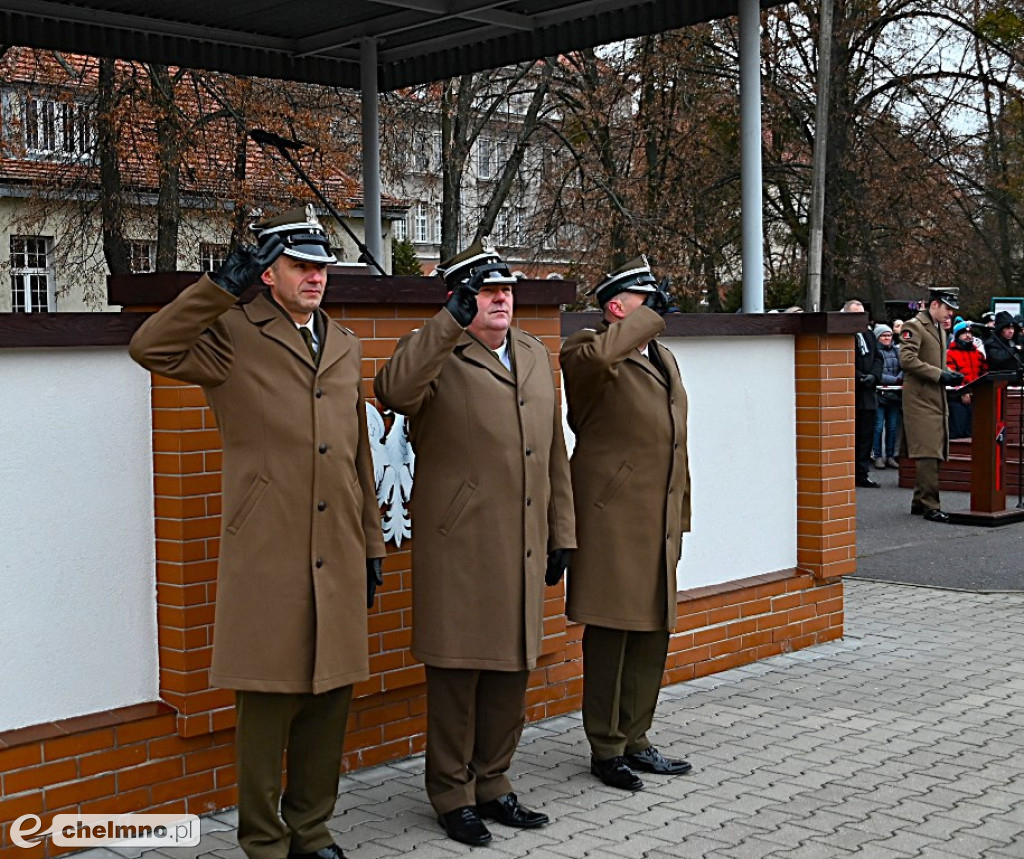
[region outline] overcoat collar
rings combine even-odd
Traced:
[[[272,299],[267,291],[263,291],[243,308],[249,321],[260,328],[262,334],[281,344],[297,358],[319,374],[342,358],[352,347],[352,342],[334,327],[323,311],[318,309],[315,323],[320,337],[320,362],[314,362],[293,320]]]
[[[456,345],[455,351],[460,357],[485,369],[501,381],[518,386],[522,386],[534,369],[537,362],[535,344],[531,343],[529,337],[513,327],[509,331],[509,355],[515,374],[506,368],[494,352],[470,333],[465,331]]]

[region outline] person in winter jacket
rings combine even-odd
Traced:
[[[1001,311],[994,317],[994,326],[989,335],[987,348],[988,368],[990,372],[996,372],[1015,371],[1021,369],[1021,364],[1024,360],[1020,347],[1016,341],[1016,337],[1019,332],[1012,315],[1005,311]]]
[[[877,390],[877,407],[873,443],[873,456],[875,468],[880,469],[887,467],[898,468],[898,462],[895,457],[896,446],[899,436],[902,414],[902,395],[900,391]],[[899,347],[893,341],[893,329],[884,324],[875,325],[874,332],[883,362],[881,387],[902,386],[903,375],[899,360]]]
[[[975,381],[988,371],[986,359],[977,348],[971,329],[973,322],[961,321],[953,327],[954,338],[947,352],[946,361],[948,369],[963,374],[965,385]],[[949,421],[950,439],[970,438],[972,431],[972,400],[970,391],[947,391],[949,403]]]

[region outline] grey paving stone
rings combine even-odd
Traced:
[[[692,760],[696,771],[684,778],[645,777],[646,789],[634,794],[608,789],[587,773],[588,750],[578,712],[527,727],[510,774],[523,804],[549,813],[553,823],[539,830],[517,832],[495,824],[487,854],[502,859],[642,858],[766,859],[770,857],[890,859],[968,857],[972,859],[1024,859],[1024,649],[1024,595],[954,592],[849,580],[846,584],[846,638],[663,690],[651,738],[659,747]],[[398,856],[439,859],[483,854],[445,838],[423,793],[423,757],[415,757],[344,775],[330,828],[352,859]],[[203,818],[203,842],[190,852],[90,850],[77,855],[89,859],[244,859],[233,836],[238,814],[231,810]]]

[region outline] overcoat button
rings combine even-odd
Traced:
[[[526,401],[524,400],[526,399],[521,399],[520,398],[519,403],[520,406],[524,406]]]
[[[526,506],[528,506],[528,507],[532,505],[532,499],[529,497],[527,497],[526,502]]]
[[[322,389],[318,387],[315,391],[315,397],[317,398],[321,398],[323,394]]]
[[[320,444],[318,449],[321,454],[323,454],[327,452],[328,447],[326,444],[322,443],[323,444]]]
[[[525,454],[529,457],[532,453],[532,448],[528,447],[525,450]]]
[[[316,562],[315,563],[316,568],[320,568],[322,567],[324,562],[322,558],[317,558]]]
[[[530,549],[529,548],[526,552],[526,557],[528,558],[532,556],[532,550]]]
[[[317,506],[318,511],[323,511],[327,508],[327,503],[324,501],[320,501]]]

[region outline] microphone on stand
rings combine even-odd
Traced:
[[[264,129],[255,128],[248,131],[248,136],[255,142],[261,145],[269,145],[279,148],[295,150],[297,151],[308,145],[305,142],[293,139],[286,138]]]

